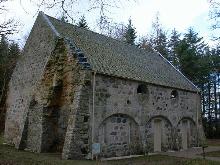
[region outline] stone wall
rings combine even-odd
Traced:
[[[64,39],[60,39],[57,43],[55,48],[48,61],[41,81],[36,89],[33,93],[29,109],[27,130],[27,149],[39,152],[63,152],[63,158],[81,158],[88,154],[88,126],[89,114],[88,109],[89,102],[85,102],[89,97],[88,93],[91,92],[87,89],[91,85],[86,83],[86,75],[90,76],[90,71],[84,70],[82,66],[78,64],[78,60],[75,56],[75,51],[71,49]]]
[[[22,137],[26,137],[24,131],[25,124],[27,123],[27,115],[29,107],[31,96],[35,87],[41,78],[46,64],[49,57],[54,49],[56,40],[56,36],[54,34],[48,26],[43,17],[39,15],[35,23],[25,46],[24,52],[20,57],[15,68],[9,84],[9,88],[7,102],[7,110],[5,128],[5,138],[6,142],[10,144],[14,144],[18,148],[22,147],[23,141]]]
[[[86,157],[90,151],[89,150],[89,124],[90,118],[89,109],[90,97],[92,93],[91,90],[91,71],[84,68],[84,65],[79,64],[79,59],[77,59],[79,54],[82,55],[82,52],[70,43],[70,47],[68,48],[69,60],[72,58],[72,67],[70,71],[72,77],[71,79],[71,83],[73,86],[71,90],[71,103],[69,107],[69,110],[67,126],[65,137],[65,140],[62,153],[62,158],[67,159],[81,159]]]
[[[154,125],[157,120],[161,122],[161,150],[164,151],[183,148],[182,143],[182,136],[181,132],[182,121],[187,121],[188,125],[187,139],[188,147],[197,146],[197,140],[196,133],[197,112],[200,113],[200,96],[196,93],[194,93],[177,89],[173,89],[155,85],[108,76],[98,74],[96,75],[95,94],[95,105],[94,142],[101,143],[102,155],[107,156],[127,155],[132,153],[137,154],[141,152],[154,152]],[[138,137],[130,141],[126,140],[118,141],[117,140],[124,131],[122,130],[130,130],[124,133],[130,136],[134,135]],[[113,122],[115,117],[120,116],[124,116],[120,120],[124,118],[134,124],[126,125],[126,123],[117,122]],[[141,147],[137,151],[134,146],[138,146],[141,142]],[[90,113],[92,105],[90,102]],[[116,131],[121,128],[122,131]],[[118,147],[115,145],[118,142]]]
[[[7,109],[5,133],[5,138],[8,144],[15,144],[17,148],[24,148],[38,152],[62,152],[63,159],[91,158],[92,143],[101,143],[101,156],[108,157],[135,154],[139,154],[144,152],[163,151],[192,147],[198,144],[197,137],[201,132],[197,132],[199,127],[201,130],[201,123],[197,123],[199,117],[200,103],[200,98],[198,94],[186,91],[175,89],[104,75],[92,72],[85,56],[70,40],[56,37],[47,24],[42,16],[38,16],[26,45],[24,49],[24,53],[19,60],[12,76],[9,86],[9,90],[7,102]]]

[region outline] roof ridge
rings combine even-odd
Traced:
[[[41,11],[40,10],[39,15],[43,15],[42,16],[48,25],[57,37],[61,37],[60,33],[59,33],[49,19],[46,14],[43,14],[45,13]]]
[[[97,32],[90,29],[78,27],[78,26],[68,22],[64,22],[56,18],[51,16],[44,13],[43,14],[49,19],[51,18],[54,19],[62,23],[63,24],[67,24],[74,27],[75,28],[77,28],[81,30],[86,31],[93,33],[97,35],[99,35],[105,38],[107,38],[113,40],[117,42],[119,42],[126,45],[127,46],[137,49],[139,48],[135,45],[132,45],[125,42],[121,40],[117,39],[111,37]],[[51,17],[49,18],[47,17]]]

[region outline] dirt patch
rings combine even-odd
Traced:
[[[207,145],[210,146],[220,146],[220,139],[207,139]]]

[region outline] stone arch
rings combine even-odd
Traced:
[[[190,117],[185,116],[181,118],[177,124],[177,127],[179,125],[181,121],[185,120],[189,120],[190,121],[195,125],[196,125],[196,122]]]
[[[99,135],[98,137],[98,141],[101,145],[101,151],[102,156],[106,157],[119,156],[134,154],[137,154],[141,152],[140,137],[140,133],[138,123],[130,116],[126,114],[118,113],[110,116],[104,119],[98,128]]]
[[[98,125],[98,126],[102,126],[100,125],[108,118],[114,115],[119,114],[124,115],[132,119],[132,121],[133,119],[135,123],[140,126],[140,120],[139,122],[138,118],[134,117],[135,116],[135,112],[127,111],[123,111],[125,110],[117,112],[111,111],[106,113],[104,117],[103,116],[104,119],[99,122]]]
[[[196,124],[194,120],[190,117],[182,117],[177,124],[177,137],[176,141],[179,149],[180,148],[185,149],[190,148],[196,146]]]
[[[146,146],[145,150],[146,150],[149,152],[155,152],[166,151],[170,149],[172,149],[172,138],[173,126],[169,119],[167,117],[160,115],[159,115],[151,117],[146,123],[145,128],[145,134]]]
[[[173,127],[173,125],[170,120],[166,117],[162,115],[157,115],[152,117],[145,123],[147,124],[153,120],[153,119],[157,118],[161,118],[165,120]]]

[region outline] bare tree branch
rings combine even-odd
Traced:
[[[17,22],[13,19],[10,19],[6,20],[2,21],[4,22],[0,22],[0,35],[7,35],[12,34],[18,31],[17,30],[17,29],[19,25],[18,22]],[[5,2],[9,1],[7,0],[0,0],[0,16],[4,14],[6,12],[8,12],[8,10],[5,5]]]
[[[212,28],[213,29],[219,29],[220,27],[220,2],[217,0],[210,0],[208,1],[210,5],[209,18],[213,21]]]
[[[115,0],[83,0],[85,1],[79,0],[29,0],[38,7],[38,9],[37,13],[41,10],[43,9],[41,8],[51,9],[55,7],[58,7],[58,9],[60,8],[66,15],[69,19],[70,18],[74,23],[75,13],[73,17],[72,14],[74,12],[81,12],[75,7],[79,4],[86,4],[87,8],[89,5],[89,8],[85,10],[89,12],[90,12],[93,10],[99,10],[99,13],[100,17],[104,17],[108,15],[110,12],[109,8],[118,8],[123,5],[122,4],[120,0],[119,1]],[[136,1],[134,0],[127,0],[128,2],[131,1]],[[23,1],[25,0],[21,0],[19,1]]]

